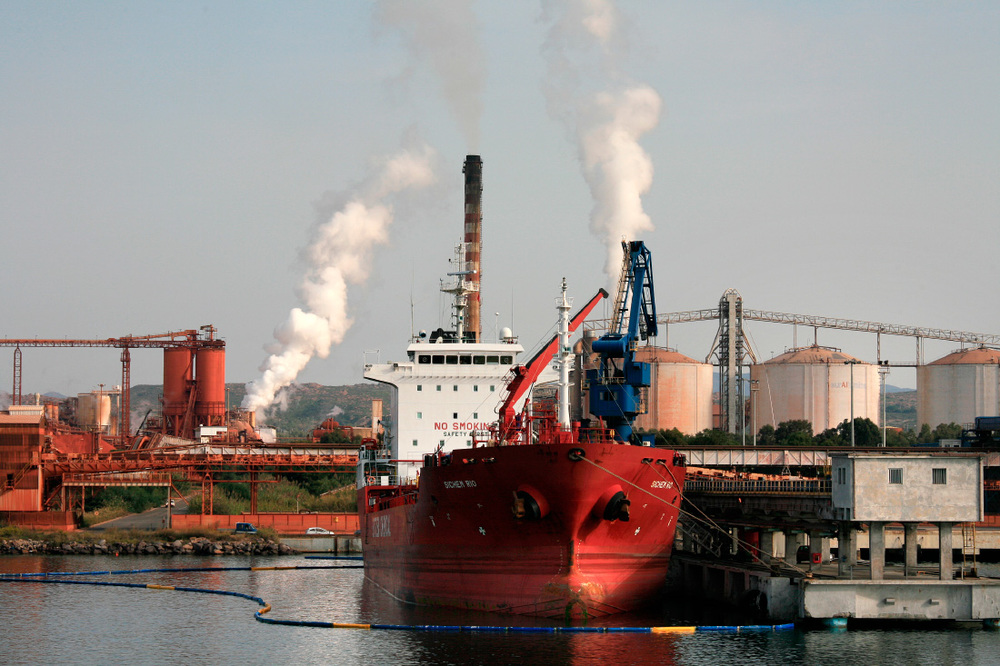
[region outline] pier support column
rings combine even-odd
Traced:
[[[904,523],[904,577],[915,576],[917,569],[917,547],[918,549],[917,537],[918,523]]]
[[[816,558],[815,555],[819,556],[820,564],[830,560],[830,539],[824,537],[822,531],[812,530],[809,534],[810,565],[812,566]]]
[[[856,532],[852,523],[848,522],[840,522],[838,528],[838,576],[845,577],[851,576],[853,567],[857,564],[856,551]]]
[[[787,530],[784,534],[785,543],[784,562],[791,565],[795,565],[798,545],[798,534]]]
[[[885,541],[884,522],[872,521],[869,526],[869,540],[871,580],[882,580],[884,577],[885,559]]]
[[[939,531],[940,572],[939,576],[940,580],[951,580],[953,577],[953,554],[952,550],[953,532],[953,523],[947,522],[938,523]]]
[[[760,535],[760,558],[766,566],[771,564],[774,552],[774,532],[770,530],[761,530]]]

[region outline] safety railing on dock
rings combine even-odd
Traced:
[[[685,481],[684,489],[686,494],[697,493],[731,494],[790,495],[831,495],[831,479],[702,479],[688,476]]]

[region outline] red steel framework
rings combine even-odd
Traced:
[[[216,338],[216,328],[210,324],[199,328],[141,336],[128,336],[95,340],[79,339],[0,339],[0,347],[14,347],[14,359],[12,404],[21,405],[22,347],[109,347],[121,349],[122,381],[119,436],[123,447],[128,440],[130,432],[130,381],[131,349],[142,348],[160,348],[165,350],[182,349],[195,353],[206,351],[206,364],[208,378],[204,387],[199,387],[197,393],[189,386],[184,388],[191,393],[187,403],[192,403],[197,395],[205,395],[206,425],[222,425],[225,409],[223,396],[221,411],[219,404],[220,389],[224,397],[224,359],[225,341]],[[181,419],[176,432],[170,434],[191,435],[181,431],[180,424],[189,429],[193,413],[185,411],[181,415]]]

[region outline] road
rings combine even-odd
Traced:
[[[157,507],[146,511],[140,514],[132,514],[92,526],[90,530],[99,531],[109,529],[129,529],[150,530],[165,529],[169,523],[167,507]],[[186,514],[188,506],[186,500],[178,499],[175,506],[169,510],[175,514]]]

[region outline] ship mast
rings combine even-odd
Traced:
[[[570,416],[570,395],[569,374],[574,355],[570,346],[569,319],[572,300],[567,297],[567,290],[566,279],[563,277],[561,295],[557,302],[557,309],[559,313],[558,327],[559,347],[556,363],[559,372],[558,385],[558,422],[560,429],[567,431],[571,429]]]

